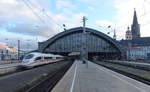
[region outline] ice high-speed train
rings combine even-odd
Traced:
[[[49,54],[45,54],[37,52],[34,52],[27,54],[23,59],[20,65],[19,66],[19,67],[30,68],[40,65],[46,64],[54,62],[60,62],[58,61],[63,60],[64,57],[60,55]]]

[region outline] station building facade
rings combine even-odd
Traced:
[[[39,48],[38,50],[43,53],[51,53],[64,55],[68,55],[69,53],[76,52],[81,52],[81,56],[82,55],[90,57],[97,57],[101,59],[120,59],[121,57],[121,49],[119,43],[115,40],[103,33],[99,31],[89,28],[86,27],[86,35],[83,31],[83,27],[77,27],[75,28],[69,29],[58,34],[51,38],[46,41],[42,42],[39,43]],[[83,53],[84,51],[84,55]]]
[[[150,37],[140,37],[142,38],[138,38],[130,40],[121,40],[120,42],[123,48],[124,53],[124,57],[128,60],[150,60]]]

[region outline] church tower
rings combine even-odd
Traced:
[[[128,26],[125,37],[127,41],[128,40],[132,40],[132,34],[129,28]]]
[[[135,8],[134,10],[133,23],[131,26],[132,38],[132,39],[140,37],[140,25],[138,23],[137,16]]]

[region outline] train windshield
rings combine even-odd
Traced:
[[[30,54],[24,57],[26,58],[23,59],[30,59],[35,55],[32,54]]]

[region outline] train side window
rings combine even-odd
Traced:
[[[48,59],[52,59],[52,57],[48,57]]]
[[[38,57],[34,59],[37,60],[35,61],[43,59],[40,57]]]
[[[44,57],[44,59],[48,59],[48,57]]]
[[[56,57],[56,59],[60,59],[60,57]]]
[[[52,59],[52,57],[44,57],[44,59]]]

